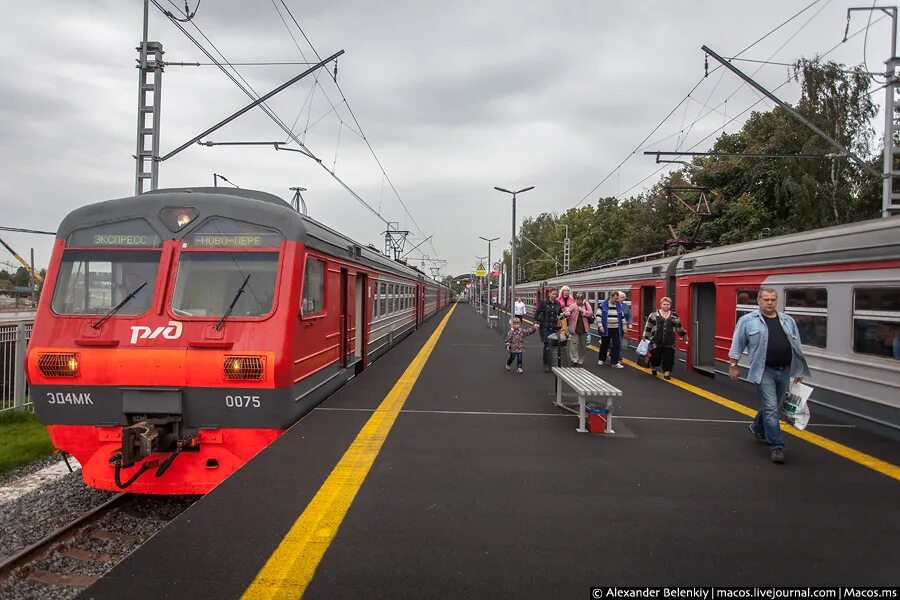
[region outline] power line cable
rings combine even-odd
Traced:
[[[362,138],[365,142],[383,175],[412,223],[421,234],[425,236],[425,233],[414,219],[392,181],[385,171],[384,167],[367,137],[365,136],[361,125],[358,120],[343,91],[335,76],[330,74],[332,79],[359,131]],[[319,58],[319,54],[284,0],[279,0],[307,43],[310,47],[315,55]],[[437,253],[432,242],[432,250]]]
[[[383,222],[386,224],[390,223],[377,212],[358,194],[354,191],[318,158],[308,148],[286,125],[274,112],[263,104],[258,105],[306,152],[302,153],[312,158],[356,199]],[[246,94],[256,101],[259,97],[247,82],[247,89],[240,83],[218,62],[181,24],[169,11],[160,6],[157,0],[151,0],[155,6],[175,24],[211,61],[218,63],[218,67]],[[234,67],[229,63],[226,58],[196,24],[192,22],[194,26],[203,37],[216,51],[237,76],[246,81]]]
[[[616,172],[633,156],[641,149],[641,145],[649,139],[697,88],[701,85],[708,74],[707,72],[692,88],[685,96],[634,149],[587,194],[572,208],[577,208],[586,200]],[[736,56],[739,56],[767,38],[795,19],[822,0],[813,0],[812,2],[739,52]],[[717,65],[710,73],[714,72],[722,67]]]
[[[688,151],[692,150],[722,130],[758,105],[766,99],[762,97],[730,119],[724,124],[690,147]],[[619,199],[623,198],[626,194],[666,168],[669,168],[667,164],[656,170],[652,173],[616,196]],[[865,28],[857,31],[845,39],[822,54],[817,56],[820,59],[825,57],[842,45],[842,43],[864,32]],[[792,81],[792,77],[786,80],[772,90],[777,91]],[[885,85],[867,92],[868,96],[887,86]],[[873,24],[887,17],[883,16],[878,18]]]

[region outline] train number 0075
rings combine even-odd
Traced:
[[[259,396],[231,395],[225,395],[225,403],[228,408],[259,408],[261,404]]]

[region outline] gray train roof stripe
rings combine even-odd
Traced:
[[[664,279],[667,273],[678,276],[699,273],[742,271],[800,266],[806,266],[900,259],[900,215],[741,243],[701,250],[678,256],[631,264],[583,271],[573,275],[561,275],[544,280],[521,283],[516,286],[537,286],[543,283],[553,287],[613,283],[659,278]],[[651,269],[661,265],[661,272],[654,276]],[[685,261],[693,261],[692,268],[685,269]]]
[[[678,275],[724,271],[728,272],[778,268],[900,259],[900,216],[849,224],[697,251],[682,256],[677,271]],[[685,269],[686,261],[694,261],[691,269]]]
[[[104,201],[77,208],[64,218],[57,232],[57,238],[64,239],[73,231],[87,226],[112,223],[140,217],[148,221],[163,240],[182,239],[211,217],[218,216],[256,224],[277,230],[289,241],[300,242],[313,249],[402,277],[441,287],[445,286],[427,277],[419,270],[397,262],[306,216],[297,213],[292,206],[277,196],[261,191],[233,188],[196,187],[157,190],[140,195]],[[178,233],[171,233],[160,220],[158,215],[161,209],[171,207],[193,207],[199,211],[198,217]],[[354,255],[358,246],[359,256]]]

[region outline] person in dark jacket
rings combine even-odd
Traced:
[[[601,342],[598,360],[598,365],[604,365],[609,355],[611,367],[620,369],[624,368],[621,362],[621,345],[626,323],[622,306],[618,299],[618,293],[614,291],[610,293],[608,300],[604,300],[600,306],[600,321],[598,328],[601,338]]]
[[[534,318],[539,327],[540,334],[544,347],[544,365],[545,371],[549,371],[550,366],[548,363],[548,336],[558,331],[558,323],[561,316],[561,306],[557,299],[558,293],[556,289],[551,289],[547,298],[540,303],[535,313]]]
[[[536,323],[534,328],[523,329],[519,318],[512,319],[512,327],[508,332],[506,338],[506,345],[509,356],[506,365],[506,370],[510,370],[514,359],[517,363],[517,373],[523,373],[523,355],[526,337],[535,333],[540,328]]]
[[[643,339],[650,340],[651,348],[649,353],[651,374],[656,377],[658,369],[662,367],[664,378],[669,381],[674,363],[675,351],[675,336],[676,332],[687,344],[688,336],[678,315],[671,310],[672,302],[669,297],[664,297],[660,300],[659,309],[649,314],[643,333]]]

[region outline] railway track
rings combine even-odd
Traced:
[[[143,543],[194,501],[197,497],[145,497],[119,493],[92,509],[86,512],[0,563],[0,598],[71,598],[95,582],[132,551]]]

